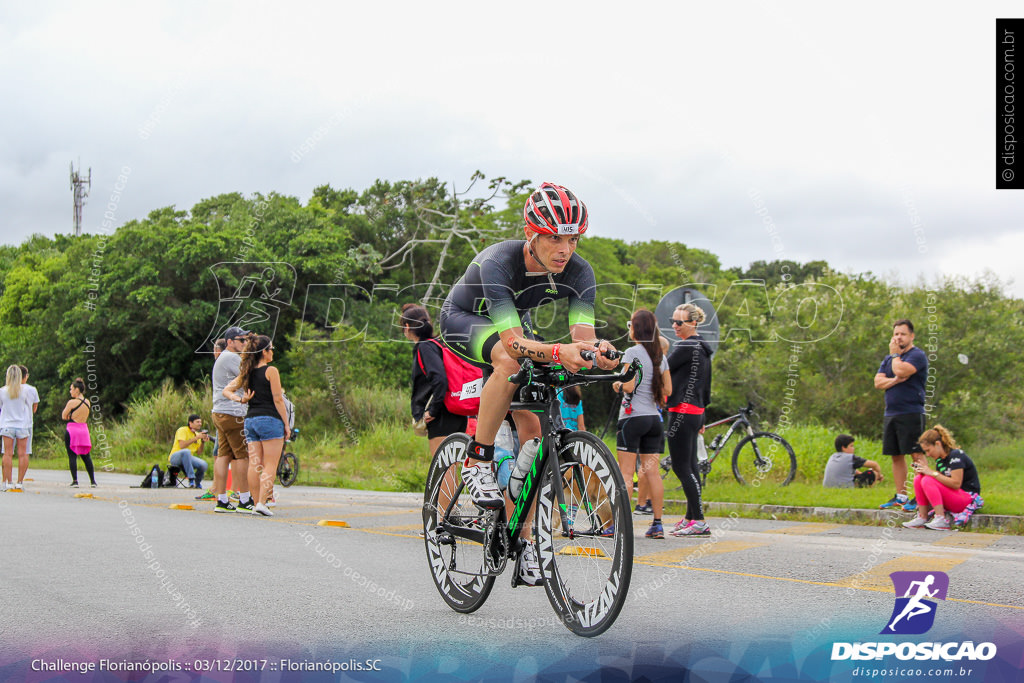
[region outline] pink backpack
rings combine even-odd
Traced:
[[[438,345],[442,351],[443,362],[447,379],[448,389],[444,399],[444,404],[448,411],[457,415],[470,416],[477,415],[479,411],[480,396],[483,384],[481,369],[464,361],[436,339],[431,338],[430,341]],[[418,353],[417,360],[421,369],[425,374],[425,368]]]

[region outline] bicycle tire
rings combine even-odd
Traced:
[[[594,435],[586,432],[575,432],[564,438],[560,458],[562,470],[557,479],[549,469],[543,476],[537,502],[535,535],[545,590],[552,606],[565,626],[576,635],[591,637],[601,634],[613,624],[625,602],[630,582],[633,558],[633,539],[632,518],[627,491],[618,466],[609,448]],[[570,528],[563,531],[556,486],[561,487],[566,503],[566,515]],[[611,536],[601,534],[612,524]]]
[[[299,462],[297,457],[292,453],[285,453],[281,458],[279,463],[277,472],[280,484],[284,487],[290,487],[297,479],[299,472]]]
[[[452,500],[446,522],[461,526],[469,526],[479,519],[481,512],[461,485],[461,469],[471,437],[463,433],[456,433],[447,437],[439,446],[429,468],[422,512],[425,549],[431,576],[436,588],[448,606],[456,612],[470,613],[476,610],[485,602],[493,587],[495,576],[485,574],[483,545],[464,538],[452,537],[451,542],[437,529]]]
[[[766,483],[781,486],[787,486],[795,477],[797,465],[795,453],[789,443],[777,434],[766,432],[756,432],[743,438],[737,445],[733,453],[732,466],[734,476],[740,484],[758,486]],[[782,463],[788,463],[788,467]]]

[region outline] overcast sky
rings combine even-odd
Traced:
[[[837,269],[914,280],[922,274],[995,272],[1016,296],[1024,296],[1024,192],[994,189],[995,17],[1019,15],[1019,3],[864,2],[860,3],[434,3],[413,2],[199,3],[152,1],[144,3],[4,3],[0,11],[0,223],[5,243],[19,243],[32,233],[72,232],[70,161],[92,170],[92,190],[84,214],[84,230],[97,233],[120,170],[130,171],[117,201],[115,226],[167,205],[187,209],[201,199],[227,192],[282,192],[306,201],[317,184],[364,189],[378,178],[397,180],[434,176],[463,185],[473,171],[565,184],[588,203],[593,234],[632,240],[669,239],[713,251],[726,267],[773,259],[826,260]]]

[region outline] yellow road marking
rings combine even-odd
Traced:
[[[317,524],[317,526],[326,527],[334,527],[349,528],[350,525],[346,521],[340,520],[321,519]]]
[[[634,562],[647,563],[671,563],[682,562],[694,555],[701,556],[728,553],[768,545],[764,543],[750,543],[739,541],[720,541],[716,543],[701,543],[697,540],[695,544],[669,550],[634,557]]]
[[[869,570],[840,579],[836,582],[839,586],[859,588],[870,588],[887,592],[892,592],[892,583],[889,576],[894,571],[945,571],[966,561],[970,556],[951,557],[947,556],[930,556],[906,555],[875,566]]]
[[[965,533],[961,532],[956,534],[950,534],[932,543],[932,545],[937,546],[956,548],[979,549],[985,548],[990,546],[1002,538],[1004,535],[996,534]]]
[[[804,535],[817,534],[841,528],[842,525],[826,523],[804,523],[783,528],[768,530],[762,533],[768,533],[798,535]]]
[[[422,523],[416,524],[399,525],[378,527],[373,528],[379,531],[420,531],[423,527]]]

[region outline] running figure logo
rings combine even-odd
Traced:
[[[934,622],[937,600],[945,600],[948,590],[949,578],[946,573],[935,571],[903,571],[893,572],[890,576],[894,585],[896,597],[894,609],[887,625],[880,634],[923,634],[931,628]]]
[[[211,352],[213,342],[229,327],[235,326],[274,338],[281,311],[291,306],[297,278],[294,268],[289,264],[281,262],[220,262],[208,268],[215,277],[218,291],[218,307],[217,316],[206,339],[196,351],[200,353]]]

